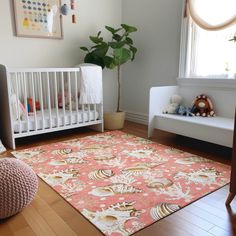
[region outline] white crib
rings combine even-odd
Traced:
[[[8,69],[5,65],[0,65],[0,97],[1,117],[0,121],[1,131],[1,139],[5,145],[13,149],[16,147],[15,143],[16,139],[28,136],[68,129],[85,126],[89,126],[98,131],[103,132],[103,102],[91,104],[79,104],[80,84],[80,68],[44,68]]]

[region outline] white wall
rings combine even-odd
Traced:
[[[123,22],[138,27],[138,32],[134,34],[134,40],[138,49],[137,56],[134,61],[124,65],[122,73],[123,82],[122,80],[123,99],[122,106],[124,110],[128,111],[127,116],[128,119],[145,123],[148,111],[149,89],[153,86],[176,84],[176,77],[178,76],[179,54],[180,40],[181,18],[183,0],[123,0],[122,15],[123,13]]]
[[[0,1],[0,64],[5,64],[10,67],[66,67],[73,66],[82,62],[84,54],[78,47],[88,45],[88,35],[94,35],[106,25],[117,26],[121,23],[121,0],[101,0],[97,1],[93,0],[78,0],[78,19],[77,24],[71,24],[71,16],[63,17],[64,40],[46,39],[14,37],[14,24],[12,10],[11,1]],[[110,78],[115,76],[115,72],[104,70],[104,100],[105,110],[114,106],[113,96],[115,84],[115,80]],[[67,0],[62,0],[62,3],[69,1]]]

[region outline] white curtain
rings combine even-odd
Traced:
[[[186,12],[198,26],[206,30],[211,31],[215,31],[224,29],[233,25],[236,24],[236,0],[186,0]]]

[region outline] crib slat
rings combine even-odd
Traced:
[[[52,127],[52,117],[51,102],[50,89],[49,76],[49,72],[46,73],[47,88],[48,102],[49,117],[49,125],[51,129]]]
[[[28,95],[26,83],[27,83],[26,77],[26,73],[24,71],[23,75],[23,79],[24,95],[24,104],[26,112],[26,119],[27,125],[26,123],[27,131],[28,133],[29,131],[29,115],[28,106],[27,97]]]
[[[94,104],[94,122],[96,119],[96,111],[97,109],[96,104]]]
[[[59,127],[59,117],[58,104],[59,106],[58,101],[58,92],[57,81],[56,72],[53,73],[54,81],[55,95],[55,101],[56,111],[56,115],[57,127]]]
[[[90,122],[91,118],[90,113],[91,107],[90,109],[90,104],[88,104],[88,122]]]
[[[19,131],[19,133],[23,132],[21,130],[21,119],[20,108],[19,93],[19,81],[20,77],[18,77],[18,74],[20,73],[15,73],[16,89],[16,95],[15,93],[16,97],[16,101],[17,111],[16,109],[17,114],[16,114],[18,119]]]
[[[70,119],[70,125],[72,125],[72,103],[71,88],[71,79],[70,72],[67,72],[68,76],[68,86],[69,100],[69,105]]]
[[[66,126],[66,121],[65,106],[65,95],[64,86],[65,88],[64,83],[64,75],[62,71],[61,73],[61,81],[62,93],[62,97],[63,111],[63,116],[64,126]]]
[[[39,80],[40,100],[40,105],[42,120],[42,128],[44,131],[45,127],[45,123],[44,108],[43,94],[42,81],[42,76],[41,72],[37,72],[38,74]]]
[[[35,127],[36,132],[37,130],[37,118],[36,107],[36,103],[35,92],[34,79],[33,72],[30,72],[30,76],[32,85],[32,100],[34,119]]]
[[[85,121],[85,106],[86,105],[82,104],[82,123],[86,122]]]
[[[78,74],[79,73],[75,72],[75,98],[76,112],[76,121],[77,125],[79,122],[79,118],[78,103]]]

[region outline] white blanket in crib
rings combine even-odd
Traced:
[[[102,95],[103,97],[102,90],[102,68],[99,66],[93,64],[89,64],[85,63],[84,64],[80,64],[79,66],[81,70],[80,98],[79,101],[80,104],[98,104],[102,102]]]

